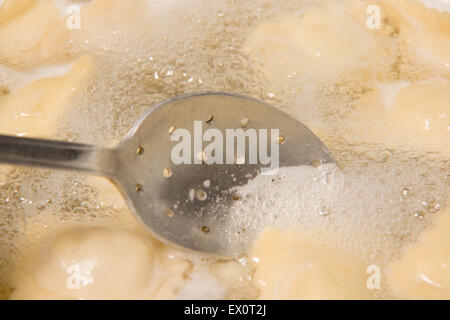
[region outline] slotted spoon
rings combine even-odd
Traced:
[[[279,167],[309,165],[315,162],[332,163],[334,159],[324,144],[303,124],[272,106],[252,98],[224,93],[201,93],[180,96],[153,106],[139,118],[120,144],[110,149],[89,145],[57,141],[8,136],[0,136],[0,162],[26,166],[70,170],[107,177],[115,184],[125,198],[130,209],[152,234],[161,240],[200,252],[227,256],[244,253],[247,247],[228,240],[234,231],[226,229],[227,209],[234,201],[231,188],[245,184],[259,173],[266,165],[259,163],[206,164],[203,158],[200,164],[175,164],[172,160],[172,149],[179,141],[172,141],[171,137],[176,129],[183,128],[190,132],[194,131],[194,121],[201,121],[204,131],[211,128],[219,129],[225,138],[227,129],[256,129],[279,129],[279,141]],[[193,143],[191,156],[195,158]],[[249,142],[246,148],[247,155],[249,151]],[[270,138],[266,143],[270,149]]]

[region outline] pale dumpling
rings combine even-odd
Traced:
[[[312,244],[302,239],[301,234],[294,231],[279,231],[272,228],[267,228],[258,239],[250,254],[250,256],[256,264],[256,270],[254,276],[254,280],[260,289],[260,299],[370,299],[370,293],[366,286],[367,280],[366,270],[361,262],[349,255],[326,246]]]
[[[62,231],[51,237],[32,266],[31,279],[33,283],[25,276],[17,281],[17,289],[11,298],[16,299],[44,298],[46,292],[51,298],[66,299],[138,299],[149,298],[155,289],[156,283],[155,279],[157,269],[155,252],[153,246],[147,239],[135,232],[104,227],[73,227]]]
[[[394,106],[388,111],[388,117],[391,124],[399,130],[393,133],[398,135],[399,140],[405,140],[408,144],[418,143],[425,149],[430,148],[450,154],[450,81],[436,80],[434,81],[414,84],[406,87],[399,91],[395,99]]]
[[[35,1],[33,0],[15,0],[13,1],[4,1],[0,2],[0,24],[4,23],[16,17],[22,13],[30,7],[30,5]]]
[[[388,270],[387,275],[394,295],[403,299],[450,299],[450,211],[448,208],[445,212],[441,212],[435,221],[435,227],[425,232],[420,238],[417,244],[411,246],[406,249],[402,257],[397,261],[388,266]]]
[[[275,20],[262,23],[251,33],[245,44],[245,50],[254,60],[262,64],[267,75],[276,76],[280,71],[286,75],[306,71],[330,72],[338,70],[354,62],[372,46],[373,37],[365,27],[353,20],[351,16],[338,6],[331,6],[326,8],[311,8],[300,14],[288,14]]]
[[[90,72],[94,65],[92,56],[84,55],[75,61],[73,65],[67,73],[59,77],[38,79],[21,87],[14,92],[0,97],[0,111],[2,115],[0,119],[0,134],[6,134],[33,137],[54,138],[54,135],[57,131],[63,115],[69,105],[70,99],[82,86],[84,81],[88,78]]]
[[[33,66],[37,63],[47,60],[57,49],[58,45],[62,45],[54,37],[49,35],[56,26],[61,21],[62,16],[59,10],[53,2],[48,0],[40,1],[36,1],[14,0],[15,1],[6,1],[0,8],[0,63],[8,66],[17,67],[18,65]]]
[[[354,131],[348,139],[361,139],[366,143],[381,143],[390,147],[405,147],[415,150],[435,151],[444,154],[450,154],[450,82],[445,79],[434,79],[415,83],[400,83],[382,87],[379,91],[375,100],[367,104],[359,105],[355,117],[349,120],[349,126],[354,126]]]
[[[382,2],[382,7],[388,19],[399,31],[399,37],[404,42],[414,55],[415,59],[428,62],[434,60],[440,68],[450,68],[450,13],[433,9],[428,9],[419,1],[400,0],[394,1],[387,0]]]

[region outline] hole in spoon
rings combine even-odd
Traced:
[[[213,120],[214,116],[212,115],[214,114],[208,113],[205,118],[205,122],[208,124],[211,124]]]
[[[163,169],[163,175],[165,178],[169,178],[173,175],[173,171],[169,168],[167,167]]]
[[[201,229],[203,233],[209,233],[210,231],[209,227],[205,226],[201,226],[203,227]]]
[[[169,135],[172,135],[173,133],[176,129],[176,127],[175,126],[171,126],[168,131]]]
[[[280,136],[276,138],[276,142],[281,145],[285,143],[286,140],[284,136]]]
[[[236,201],[241,200],[241,196],[237,193],[233,193],[232,196],[232,200]]]
[[[322,160],[318,159],[315,159],[311,160],[311,166],[315,168],[318,168],[322,166]]]
[[[196,198],[201,201],[202,201],[206,200],[207,196],[207,194],[204,190],[200,189],[197,189],[195,192]]]

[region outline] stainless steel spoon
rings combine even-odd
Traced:
[[[180,141],[171,141],[177,129],[182,128],[194,133],[194,121],[201,121],[204,131],[211,128],[217,129],[226,137],[226,129],[258,130],[263,129],[279,129],[279,135],[267,138],[267,147],[270,151],[271,139],[276,139],[279,144],[279,167],[306,165],[317,163],[332,163],[334,159],[324,144],[305,126],[285,113],[272,106],[252,98],[224,93],[203,93],[180,96],[154,106],[139,118],[120,144],[111,149],[76,143],[8,136],[0,136],[0,162],[25,166],[72,170],[107,177],[115,184],[125,198],[130,209],[157,239],[201,252],[226,256],[244,253],[248,246],[229,240],[235,231],[227,228],[227,210],[236,200],[230,190],[234,187],[244,185],[268,165],[259,162],[249,165],[249,161],[224,164],[217,163],[207,164],[203,150],[196,147],[200,154],[195,154],[194,143],[191,143],[191,158],[199,157],[201,164],[174,164],[172,150]],[[250,139],[246,139],[246,158],[250,160],[249,153]],[[235,146],[235,157],[240,156]],[[210,142],[201,142],[203,148]]]

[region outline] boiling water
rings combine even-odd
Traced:
[[[403,24],[388,15],[384,16],[381,31],[362,31],[367,37],[360,43],[354,61],[325,67],[298,64],[268,64],[264,53],[254,55],[260,40],[250,41],[261,23],[274,21],[290,14],[300,15],[310,8],[326,8],[332,4],[348,16],[356,2],[362,9],[373,3],[344,1],[337,5],[332,1],[295,1],[229,0],[204,2],[175,0],[152,4],[147,12],[131,9],[123,15],[135,15],[136,19],[114,23],[104,17],[97,21],[85,19],[81,30],[68,31],[64,21],[55,27],[54,37],[59,43],[49,54],[30,60],[26,56],[1,60],[0,87],[5,96],[31,79],[37,70],[58,73],[60,69],[42,66],[67,65],[82,54],[87,53],[95,57],[95,66],[88,79],[72,99],[59,126],[56,138],[107,146],[111,146],[121,139],[138,117],[153,104],[180,94],[205,90],[239,93],[266,101],[287,112],[312,129],[330,149],[341,168],[326,166],[312,169],[300,168],[285,168],[275,177],[258,177],[247,186],[237,191],[241,197],[232,210],[234,228],[245,231],[250,241],[267,225],[275,225],[281,228],[294,225],[312,241],[333,245],[353,254],[366,263],[384,265],[399,255],[401,248],[417,240],[418,235],[431,224],[433,216],[444,210],[449,192],[449,150],[441,147],[428,150],[426,144],[397,142],[389,138],[372,139],[371,126],[377,131],[390,130],[383,117],[357,121],[362,107],[375,102],[379,94],[389,98],[403,85],[436,79],[448,79],[450,71],[431,58],[422,58],[402,40]],[[134,222],[129,222],[129,212],[99,198],[100,190],[83,175],[45,170],[15,168],[4,172],[0,177],[0,286],[3,297],[7,297],[13,286],[11,275],[22,255],[39,247],[49,233],[59,227],[80,224],[133,227]],[[215,280],[206,266],[214,262],[190,255],[174,253],[193,264],[184,276],[188,279],[180,297],[202,297],[201,292],[208,292],[207,297],[227,297],[250,298],[258,295],[250,280],[224,287]],[[59,1],[60,8],[77,2]],[[251,278],[251,270],[244,269],[244,274]]]

